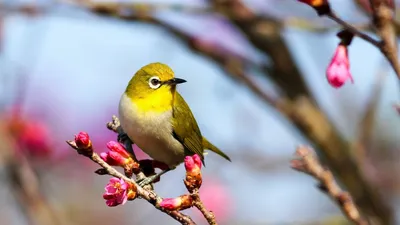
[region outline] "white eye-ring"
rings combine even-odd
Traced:
[[[152,89],[156,89],[160,87],[161,85],[161,81],[159,77],[158,76],[154,76],[150,78],[149,81],[149,85]]]

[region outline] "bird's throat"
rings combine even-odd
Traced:
[[[145,96],[146,97],[140,96],[132,96],[131,99],[132,103],[136,105],[137,109],[141,112],[146,113],[164,113],[164,112],[172,110],[173,104],[174,94],[170,92],[169,93],[163,92],[154,92],[152,93]]]

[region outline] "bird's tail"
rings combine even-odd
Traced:
[[[224,158],[229,161],[231,161],[229,157],[223,152],[215,146],[209,142],[206,138],[203,137],[202,142],[203,148],[206,149],[210,150]]]

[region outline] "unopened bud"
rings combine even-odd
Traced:
[[[187,194],[174,198],[164,198],[160,204],[160,207],[170,211],[177,210],[183,210],[191,207],[193,203],[193,200],[191,196]]]
[[[352,76],[350,72],[350,65],[348,55],[348,51],[347,46],[339,44],[329,65],[326,71],[326,76],[329,83],[332,87],[337,88],[343,86],[346,81],[349,80],[353,83],[354,83]]]
[[[75,136],[75,142],[78,148],[81,149],[87,149],[91,147],[91,141],[89,135],[85,132],[80,132],[76,135]]]
[[[75,135],[75,141],[67,141],[68,144],[72,147],[76,149],[78,153],[84,155],[88,157],[90,157],[93,153],[92,143],[89,136],[86,132],[80,132],[79,134]]]
[[[201,168],[202,163],[200,157],[196,154],[192,156],[186,156],[184,160],[185,167],[186,171],[186,177],[184,181],[185,185],[189,192],[191,192],[196,189],[200,188],[202,183]]]

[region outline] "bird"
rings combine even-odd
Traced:
[[[174,72],[168,65],[159,62],[155,62],[146,65],[139,69],[130,80],[125,90],[120,99],[118,112],[121,128],[129,139],[153,159],[166,164],[168,168],[156,174],[143,179],[137,182],[141,187],[152,183],[162,175],[169,171],[174,169],[183,162],[185,157],[198,154],[205,166],[204,157],[205,150],[209,150],[230,161],[232,160],[225,153],[211,143],[202,135],[195,118],[187,103],[177,90],[177,85],[187,81],[180,78],[176,78]]]

